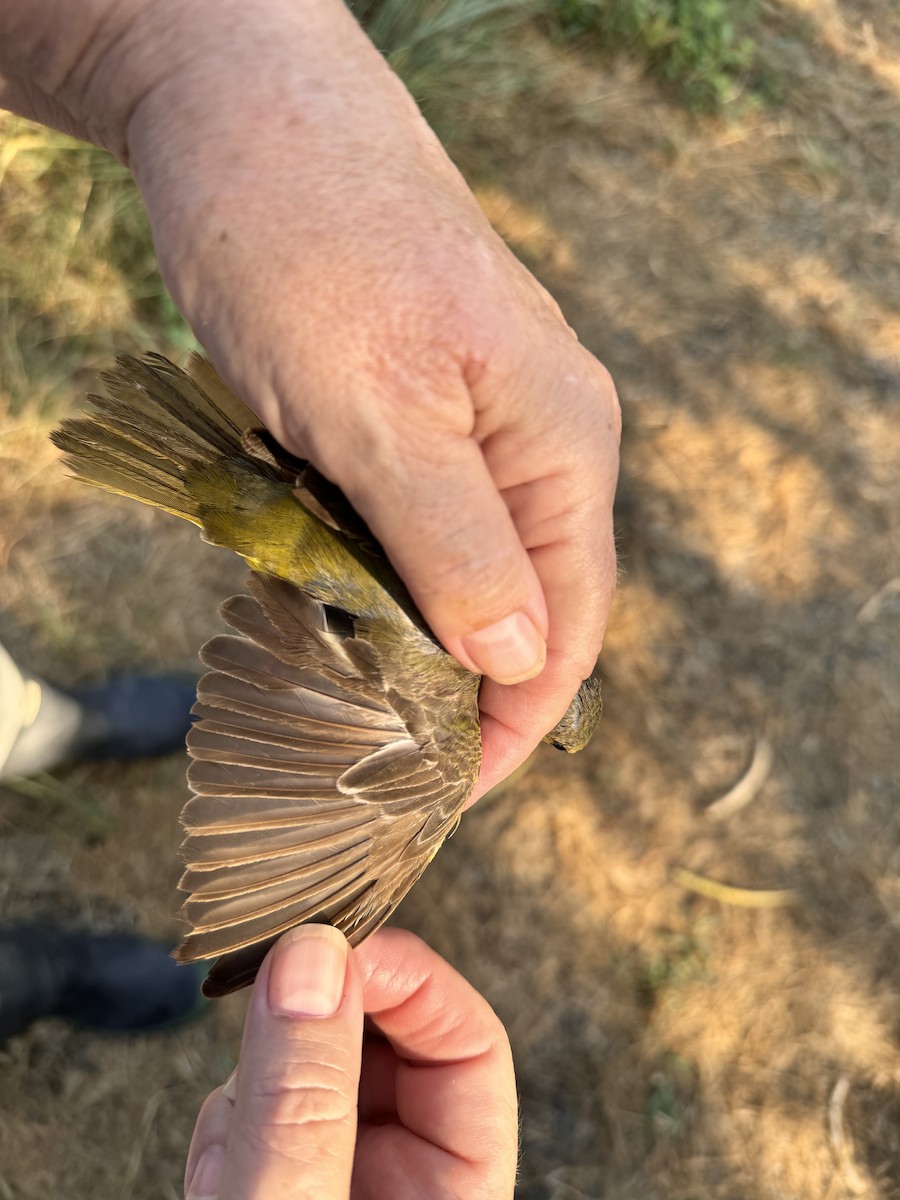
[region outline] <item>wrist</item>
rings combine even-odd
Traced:
[[[75,5],[66,0],[10,0],[0,11],[0,101],[26,117],[55,125],[115,152],[121,154],[123,114],[130,102],[128,94],[117,98],[114,87],[107,90],[112,68],[142,12],[156,7],[153,0],[85,0]]]
[[[156,92],[166,92],[162,107],[183,126],[191,126],[192,109],[219,104],[241,106],[255,81],[266,74],[267,58],[290,46],[298,72],[303,73],[306,46],[309,63],[323,65],[340,54],[345,43],[361,42],[373,52],[342,0],[260,0],[251,6],[242,0],[84,0],[75,6],[70,0],[12,0],[0,10],[0,101],[33,119],[41,120],[47,112],[64,114],[70,130],[128,162],[131,156],[129,134],[132,121]]]
[[[190,148],[193,159],[232,159],[280,131],[288,136],[288,150],[299,155],[316,155],[316,131],[324,127],[326,143],[338,122],[356,107],[370,107],[372,98],[366,94],[379,76],[387,76],[408,101],[408,97],[342,0],[203,0],[152,0],[152,6],[168,25],[165,31],[143,29],[136,41],[153,60],[152,69],[144,66],[138,96],[132,100],[122,135],[131,160],[154,170],[162,161],[181,159]],[[132,74],[127,60],[122,72]]]

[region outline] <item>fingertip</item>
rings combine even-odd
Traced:
[[[190,1178],[186,1193],[186,1200],[216,1200],[219,1192],[224,1169],[226,1154],[224,1146],[217,1144],[211,1144],[204,1149]]]
[[[520,610],[512,613],[491,624],[465,635],[459,639],[459,656],[470,669],[503,685],[513,685],[533,678],[540,674],[546,662],[547,648],[546,639],[528,613]]]
[[[296,927],[282,937],[272,952],[267,985],[267,997],[269,1008],[275,1015],[293,1018],[320,1018],[333,1016],[341,1006],[346,979],[349,944],[341,932],[329,925],[311,924]]]
[[[312,1196],[348,1195],[356,1128],[363,1024],[362,987],[345,937],[328,925],[304,925],[288,931],[271,949],[257,978],[244,1031],[234,1105],[222,1098],[231,1120],[221,1198],[304,1194]]]

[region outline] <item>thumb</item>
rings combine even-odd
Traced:
[[[440,436],[418,434],[410,422],[401,437],[350,471],[335,463],[335,476],[378,538],[432,630],[447,650],[469,669],[503,684],[514,684],[538,675],[546,662],[547,610],[541,583],[477,441],[469,436],[443,431]]]
[[[345,1200],[349,1195],[355,1147],[363,1023],[362,985],[346,939],[336,930],[323,924],[299,927],[285,934],[272,950],[259,974],[250,1002],[237,1077],[234,1109],[217,1200],[269,1200],[288,1195],[316,1196],[326,1200]]]

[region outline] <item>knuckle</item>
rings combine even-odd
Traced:
[[[515,1143],[511,1146],[504,1144],[496,1144],[484,1165],[481,1176],[472,1189],[464,1193],[467,1200],[497,1200],[497,1197],[512,1195],[516,1178],[517,1148]],[[513,1113],[511,1117],[512,1127],[517,1129],[517,1114]]]
[[[293,406],[274,407],[267,415],[267,426],[284,448],[301,458],[314,457],[316,452],[311,448],[314,444],[314,426],[311,426],[308,413]]]
[[[601,431],[606,432],[610,430],[619,438],[621,431],[621,407],[616,386],[612,376],[607,367],[588,351],[579,346],[577,350],[582,355],[585,366],[586,397],[591,417]]]
[[[509,1113],[495,1113],[496,1120],[486,1126],[482,1136],[472,1148],[473,1156],[470,1161],[457,1161],[447,1172],[443,1181],[446,1196],[458,1200],[495,1200],[499,1197],[512,1195],[515,1181],[517,1160],[517,1137],[507,1132],[518,1128],[518,1115],[514,1106]]]
[[[617,443],[621,441],[622,421],[622,415],[621,404],[613,377],[605,366],[597,360],[594,360],[594,372],[598,394],[602,396],[604,406],[611,422],[611,428],[616,438]]]
[[[576,695],[584,681],[590,677],[597,665],[601,644],[601,622],[599,616],[590,622],[590,627],[582,630],[573,640],[578,645],[568,643],[564,651],[555,649],[548,651],[548,659],[552,665],[545,682],[545,697],[567,706]]]
[[[325,474],[339,482],[355,504],[376,508],[396,504],[408,504],[410,490],[415,491],[416,514],[442,504],[459,457],[464,454],[473,423],[471,403],[464,388],[449,385],[450,374],[442,380],[428,380],[420,370],[415,375],[400,373],[395,379],[373,381],[370,375],[361,389],[368,401],[349,412],[333,413],[335,418],[304,425],[303,434],[311,458]],[[454,368],[454,378],[459,381],[459,370]]]
[[[357,1087],[349,1072],[340,1066],[321,1062],[280,1063],[277,1072],[259,1078],[246,1095],[249,1119],[244,1133],[257,1149],[290,1157],[298,1153],[297,1130],[312,1126],[340,1124],[352,1117],[355,1111]]]

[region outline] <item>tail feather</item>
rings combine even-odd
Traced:
[[[97,454],[103,453],[121,465],[126,465],[137,456],[144,470],[155,477],[166,477],[170,481],[178,481],[181,477],[179,459],[188,459],[193,451],[192,447],[162,447],[151,440],[151,430],[146,438],[126,424],[92,417],[67,420],[64,433],[58,440],[73,457],[87,450]]]
[[[174,462],[162,459],[153,452],[127,442],[104,430],[102,435],[92,420],[66,421],[63,427],[52,436],[56,445],[65,452],[64,462],[76,478],[117,494],[140,500],[200,525],[196,502],[190,494]]]
[[[175,456],[190,458],[196,453],[198,444],[197,437],[189,431],[170,423],[163,428],[159,413],[146,414],[133,407],[124,408],[118,400],[108,396],[91,395],[90,402],[94,411],[88,420],[91,425],[113,432],[161,459],[166,459]]]
[[[171,417],[177,430],[191,434],[203,444],[226,456],[240,452],[242,432],[259,422],[252,412],[218,382],[215,399],[205,392],[201,379],[210,380],[211,366],[207,372],[200,356],[194,355],[186,372],[158,354],[149,354],[140,359],[128,356],[118,359],[118,369],[103,376],[108,394],[118,405],[139,413],[143,412],[159,419],[161,409]]]
[[[186,372],[216,414],[229,424],[239,441],[247,429],[260,424],[258,417],[229,390],[209,360],[197,353],[191,352],[186,367]],[[162,356],[152,356],[155,361]]]
[[[243,457],[241,441],[246,430],[258,422],[254,414],[230,393],[207,361],[194,354],[185,372],[158,355],[152,354],[143,358],[121,357],[116,370],[103,376],[107,394],[88,397],[94,411],[82,418],[66,420],[52,436],[74,476],[107,490],[145,502],[200,525],[198,501],[192,496],[187,480],[199,470],[228,457]],[[267,474],[265,465],[259,464],[259,473]]]

